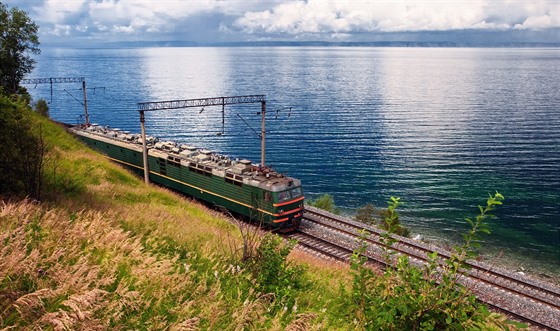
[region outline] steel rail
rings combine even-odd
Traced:
[[[319,253],[335,259],[336,260],[346,262],[352,254],[352,250],[316,237],[303,231],[298,230],[288,235],[284,235],[284,237],[297,240],[298,245],[312,249]]]
[[[487,268],[476,265],[470,265],[474,269],[478,269],[487,274],[493,274],[495,278],[501,278],[507,284],[501,284],[491,276],[486,278],[471,274],[465,274],[465,276],[483,284],[507,291],[512,294],[524,297],[532,301],[540,304],[544,304],[552,309],[559,310],[560,296],[557,291],[547,289],[503,274]],[[319,224],[330,229],[352,237],[357,238],[358,236],[355,230],[360,230],[364,229],[379,236],[383,231],[362,225],[354,224],[343,218],[320,210],[312,210],[306,207],[304,217],[305,220]],[[487,302],[479,297],[478,300],[500,311],[515,317],[517,319],[548,330],[555,330],[556,328],[534,319],[519,312],[516,312],[492,302]],[[423,262],[427,262],[427,258],[420,255],[417,251],[428,252],[434,251],[414,243],[401,241],[399,244],[410,247],[407,249],[401,248],[393,246],[389,248]],[[353,230],[354,232],[321,221],[318,217],[323,218]],[[371,244],[388,248],[384,243],[367,238],[366,241]],[[537,296],[531,292],[544,293],[549,296],[553,296],[554,298],[544,298]],[[518,284],[516,287],[520,286],[522,290],[515,289],[511,282]],[[441,251],[439,251],[437,256],[444,257]],[[526,293],[528,287],[531,293]],[[409,252],[411,247],[414,253]],[[315,217],[308,217],[315,214]]]
[[[533,299],[560,309],[560,292],[533,284],[524,281],[499,272],[495,270],[472,263],[467,262],[467,266],[471,269],[469,276],[493,284],[492,280],[487,279],[491,277],[499,277],[508,282],[514,283],[519,287],[523,287],[525,291],[528,288],[537,292],[542,292],[554,298],[546,299],[532,295],[529,296]],[[395,250],[403,254],[410,255],[417,259],[427,261],[426,257],[419,254],[413,254],[409,251],[399,246],[404,246],[414,250],[420,251],[423,253],[432,253],[433,250],[412,242],[406,242],[398,239],[397,243],[393,247],[389,247],[378,240],[367,238],[366,241],[370,243]],[[358,231],[364,229],[377,235],[380,236],[383,231],[378,229],[356,225],[348,222],[343,219],[319,212],[310,210],[308,207],[304,212],[308,214],[314,214]],[[356,237],[356,233],[339,228],[335,228],[317,219],[307,215],[306,218],[313,222],[320,223],[337,231],[343,232],[351,236]],[[451,255],[440,250],[437,252],[439,258],[449,259]],[[510,291],[517,293],[521,295],[528,296],[527,294],[509,286]],[[479,276],[473,274],[472,270],[474,270],[487,275],[487,277]]]

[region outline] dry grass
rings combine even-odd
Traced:
[[[158,226],[154,223],[146,227],[146,233],[136,234],[119,226],[125,221],[135,225],[138,220],[118,219],[123,216],[119,211],[71,211],[61,208],[51,208],[27,201],[15,203],[2,203],[0,210],[0,329],[14,327],[18,328],[66,330],[102,330],[124,325],[133,329],[141,325],[151,329],[195,330],[202,329],[225,329],[232,330],[261,329],[273,319],[272,329],[283,329],[280,315],[268,316],[268,308],[274,297],[232,287],[230,282],[250,284],[251,280],[238,267],[223,263],[226,259],[219,254],[208,254],[211,244],[207,243],[202,250],[183,250],[167,247],[163,238],[172,235],[169,224]],[[135,208],[127,217],[142,217],[150,224],[149,215],[176,219],[180,213],[173,208],[169,211],[155,207],[151,209]],[[291,330],[308,329],[316,315],[303,313],[286,320]],[[203,231],[198,225],[180,230],[182,234],[173,238],[186,241],[184,247],[190,246],[187,235],[194,227],[194,232]],[[189,220],[183,215],[184,223]]]
[[[216,212],[162,188],[143,185],[142,180],[96,154],[73,144],[67,144],[62,148],[55,148],[46,170],[52,188],[45,203],[39,204],[28,201],[16,202],[0,202],[0,330],[19,329],[90,330],[122,329],[183,330],[235,330],[286,329],[295,330],[318,329],[328,324],[326,308],[333,300],[342,275],[348,271],[347,267],[323,261],[295,251],[289,258],[305,263],[313,273],[310,277],[318,290],[310,289],[303,293],[297,311],[293,306],[277,313],[270,313],[270,304],[276,298],[252,290],[252,279],[237,266],[231,264],[241,243],[238,228]]]
[[[177,324],[178,329],[192,327],[195,320],[187,314],[194,312],[189,297],[198,296],[198,305],[218,297],[219,289],[216,285],[209,286],[206,282],[195,283],[187,272],[178,272],[179,257],[146,250],[140,239],[117,227],[111,215],[99,212],[82,212],[71,214],[61,209],[44,210],[42,206],[28,202],[2,204],[0,211],[1,228],[0,241],[0,278],[4,284],[0,289],[2,301],[2,321],[17,321],[17,325],[26,325],[40,328],[50,326],[56,329],[104,329],[114,321],[126,320],[130,323],[153,323],[154,328],[169,327],[175,324],[165,320],[148,319],[141,321],[141,312],[160,307],[171,301],[184,316],[182,322]],[[156,229],[154,241],[160,236]],[[139,316],[128,316],[135,311]],[[0,324],[0,329],[7,326]]]
[[[298,314],[293,322],[287,326],[286,331],[306,331],[314,329],[313,327],[313,323],[317,316],[316,314],[312,313],[301,313],[303,314]]]
[[[50,325],[56,329],[72,329],[77,323],[85,320],[94,321],[93,314],[97,308],[96,302],[103,302],[104,291],[95,289],[104,285],[105,279],[99,276],[100,267],[88,262],[88,255],[80,250],[80,243],[88,240],[84,225],[91,225],[98,228],[99,217],[94,217],[88,222],[72,222],[65,212],[54,210],[44,211],[41,206],[28,202],[5,204],[0,208],[1,231],[0,242],[0,278],[4,284],[0,290],[0,297],[10,294],[11,302],[3,306],[2,316],[4,320],[10,319],[36,327]],[[58,311],[49,311],[53,301],[62,301]],[[80,219],[95,216],[90,214],[81,214]]]
[[[144,185],[142,180],[80,145],[57,127],[51,126],[46,130],[54,147],[45,170],[49,192],[45,203],[0,201],[0,330],[155,330],[348,330],[356,328],[353,312],[344,310],[353,279],[348,265],[320,259],[297,249],[291,252],[288,260],[306,266],[309,286],[300,288],[291,300],[255,291],[253,275],[240,267],[241,236],[238,227],[216,212],[162,188]]]

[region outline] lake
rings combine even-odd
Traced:
[[[536,49],[301,47],[267,47],[223,48],[52,49],[43,49],[31,78],[66,77],[86,77],[88,106],[92,122],[140,133],[137,102],[261,94],[267,96],[267,164],[302,181],[308,199],[331,193],[343,213],[350,215],[368,202],[383,208],[391,195],[402,198],[401,222],[426,239],[452,244],[468,229],[464,218],[477,215],[479,203],[484,205],[488,195],[498,191],[507,197],[491,222],[492,234],[483,239],[483,249],[490,260],[501,254],[520,266],[560,275],[560,49]],[[147,134],[192,144],[260,163],[260,141],[255,131],[260,131],[260,104],[226,106],[223,133],[221,107],[172,110],[147,113]],[[46,99],[50,104],[51,118],[76,124],[83,113],[81,83],[53,84],[26,85],[33,97]]]

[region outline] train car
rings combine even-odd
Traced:
[[[223,207],[233,212],[247,217],[282,232],[288,232],[299,227],[303,215],[304,197],[300,180],[279,173],[268,167],[262,167],[247,160],[234,160],[229,157],[187,145],[181,145],[171,141],[160,141],[153,137],[147,137],[149,177],[151,181],[207,202],[213,205]],[[81,125],[68,129],[77,137],[91,147],[103,153],[110,159],[126,166],[139,174],[143,174],[142,136],[117,129],[96,125]]]

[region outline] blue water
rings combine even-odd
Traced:
[[[483,248],[491,256],[502,252],[526,268],[546,266],[549,272],[560,274],[560,49],[343,48],[157,48],[135,49],[43,49],[32,77],[86,77],[88,106],[92,122],[140,132],[136,102],[240,95],[267,94],[267,163],[279,170],[302,180],[308,197],[313,198],[326,193],[334,195],[336,204],[348,215],[367,202],[383,208],[390,196],[399,196],[404,203],[401,209],[401,221],[415,233],[451,243],[467,230],[464,217],[476,216],[478,204],[484,204],[488,194],[498,191],[506,197],[504,206],[496,212],[498,217],[491,221],[492,235],[485,238]],[[225,107],[225,133],[222,137],[221,107],[159,111],[147,114],[148,134],[189,143],[260,162],[260,141],[253,130],[260,131],[260,104]],[[35,98],[44,97],[49,103],[53,119],[76,123],[82,111],[80,83],[54,85],[52,96],[49,85],[27,86]]]

